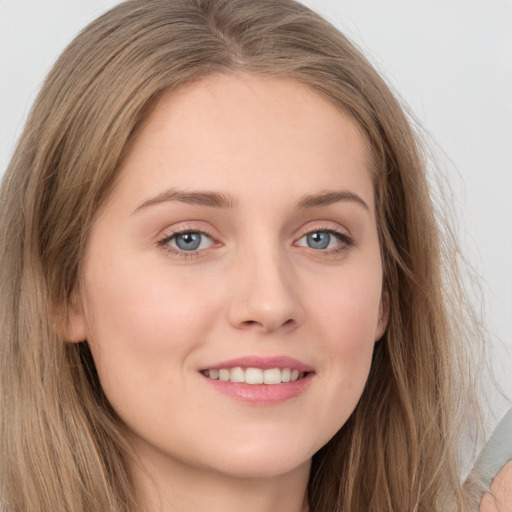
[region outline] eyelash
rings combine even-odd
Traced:
[[[356,245],[354,239],[349,235],[345,232],[332,228],[328,228],[320,226],[316,226],[312,229],[310,229],[301,236],[295,244],[300,240],[314,233],[326,233],[335,237],[340,243],[339,247],[333,249],[329,249],[323,250],[319,249],[309,248],[313,252],[324,255],[337,255],[346,251]]]
[[[327,250],[305,247],[316,253],[327,255],[337,255],[355,246],[355,242],[353,238],[346,233],[332,228],[327,228],[319,226],[309,230],[300,236],[294,244],[296,247],[298,242],[309,235],[316,233],[326,233],[335,237],[340,242],[340,246],[334,249]],[[208,233],[197,229],[187,228],[181,230],[177,230],[166,236],[157,242],[157,245],[167,252],[179,257],[186,259],[200,256],[200,253],[207,249],[192,250],[190,251],[181,250],[170,245],[169,244],[172,240],[179,236],[185,235],[190,233],[197,234],[208,237],[215,243],[214,237]]]
[[[182,250],[178,248],[172,247],[169,243],[178,236],[182,236],[188,234],[199,234],[205,236],[209,238],[214,242],[214,238],[207,232],[196,229],[188,228],[184,228],[173,232],[157,242],[157,245],[163,249],[167,252],[179,257],[186,259],[200,256],[200,253],[206,249],[188,251]]]

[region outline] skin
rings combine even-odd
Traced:
[[[494,479],[491,484],[490,492],[486,493],[483,497],[480,505],[479,512],[512,512],[512,460],[506,464]]]
[[[308,88],[289,80],[265,79],[247,75],[216,75],[162,97],[139,133],[124,162],[117,185],[94,224],[84,262],[81,292],[72,310],[69,341],[88,340],[105,394],[122,420],[138,461],[133,468],[136,483],[147,511],[307,511],[305,493],[312,455],[343,425],[359,401],[368,375],[374,343],[384,334],[388,307],[382,297],[382,270],[374,207],[374,196],[366,142],[350,118]],[[248,403],[220,393],[199,370],[230,359],[252,355],[293,357],[315,368],[305,391],[279,403]],[[197,252],[179,250],[175,233],[182,230],[206,233]],[[221,205],[206,197],[175,195],[178,190],[186,193],[212,191],[229,199]],[[327,248],[310,247],[307,234],[315,231],[331,238]]]

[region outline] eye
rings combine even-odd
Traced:
[[[326,249],[330,247],[332,237],[330,233],[318,231],[317,232],[310,233],[305,236],[307,246],[314,249]]]
[[[303,236],[297,241],[297,246],[308,247],[315,250],[340,250],[353,245],[353,241],[348,235],[331,230],[315,230]]]
[[[177,252],[193,252],[198,251],[212,247],[214,243],[211,237],[204,233],[197,231],[185,231],[187,232],[176,233],[159,242],[159,244],[169,250]]]

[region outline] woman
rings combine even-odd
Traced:
[[[478,342],[481,331],[465,303],[450,239],[443,242],[427,188],[422,152],[400,107],[381,78],[340,33],[309,10],[292,1],[152,0],[124,2],[85,29],[60,57],[42,89],[3,182],[1,219],[2,353],[2,494],[5,510],[227,510],[465,510],[469,500],[460,487],[456,461],[460,427],[472,409],[470,373],[464,345],[469,336]]]

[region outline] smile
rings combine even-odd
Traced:
[[[297,369],[287,368],[276,368],[264,369],[253,367],[244,368],[240,367],[234,367],[232,368],[227,368],[203,370],[201,373],[205,376],[213,380],[218,380],[223,382],[242,383],[254,385],[262,384],[273,385],[292,382],[303,379],[308,373]]]

